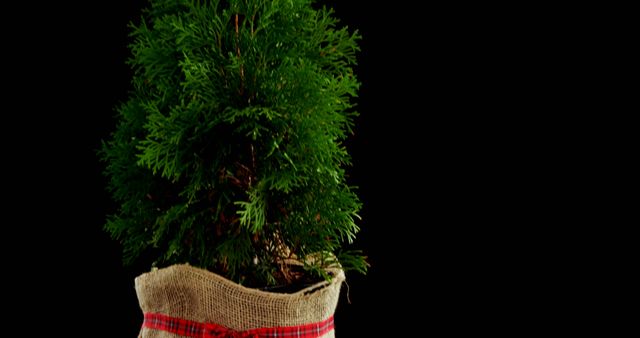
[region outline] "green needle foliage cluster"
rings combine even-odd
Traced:
[[[317,9],[312,0],[151,0],[138,25],[133,24],[130,65],[134,71],[130,96],[117,110],[117,127],[100,151],[110,189],[119,209],[107,219],[106,230],[123,245],[125,263],[131,263],[142,255],[154,255],[156,266],[186,262],[215,272],[248,286],[292,284],[304,276],[329,278],[323,268],[338,261],[344,269],[366,272],[367,264],[360,252],[344,250],[346,243],[352,242],[359,229],[355,222],[361,205],[357,196],[345,180],[345,169],[350,159],[342,141],[350,134],[355,113],[351,99],[356,96],[359,84],[353,72],[359,35],[339,27],[331,9]],[[304,270],[298,271],[286,263],[292,260],[304,262]]]

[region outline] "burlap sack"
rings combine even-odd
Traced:
[[[244,287],[208,271],[186,265],[175,265],[143,274],[135,279],[135,286],[142,313],[156,313],[201,323],[214,323],[236,331],[245,331],[258,328],[289,327],[321,322],[333,316],[337,305],[341,284],[345,278],[343,271],[338,269],[332,270],[334,277],[332,282],[321,282],[293,294],[272,293]],[[179,338],[188,337],[142,326],[140,338]],[[333,328],[320,337],[324,338],[335,337]]]

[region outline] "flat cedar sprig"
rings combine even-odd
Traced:
[[[282,262],[292,257],[304,262],[308,274],[324,276],[323,268],[338,261],[345,270],[366,271],[367,264],[359,252],[343,250],[345,244],[353,241],[359,229],[355,222],[361,205],[353,189],[346,184],[344,167],[349,165],[349,155],[342,143],[351,131],[355,112],[351,99],[356,96],[359,84],[353,72],[359,35],[339,26],[331,10],[314,8],[312,0],[210,0],[151,0],[138,25],[132,25],[129,63],[134,72],[129,98],[117,110],[117,127],[100,151],[111,192],[119,208],[107,219],[106,230],[123,245],[125,263],[131,263],[146,252],[157,254],[156,264],[161,265],[186,262],[215,272],[246,285],[271,285],[293,283],[299,275]]]

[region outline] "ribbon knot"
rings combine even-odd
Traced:
[[[206,323],[203,338],[259,338],[261,337],[257,334],[249,332],[243,332],[234,330],[215,324]]]

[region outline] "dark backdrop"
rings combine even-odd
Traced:
[[[518,204],[501,197],[514,187],[497,183],[496,176],[507,177],[520,164],[495,165],[495,146],[503,148],[506,141],[493,139],[493,113],[509,104],[509,99],[493,100],[499,88],[501,97],[510,97],[509,88],[495,86],[494,79],[510,75],[496,72],[494,57],[507,64],[510,58],[495,52],[491,33],[465,21],[474,17],[473,9],[424,7],[419,11],[406,2],[378,4],[374,1],[321,1],[333,7],[344,23],[361,31],[363,37],[357,73],[362,83],[358,104],[361,116],[356,121],[355,135],[347,142],[355,165],[349,170],[351,183],[358,186],[363,205],[360,235],[355,245],[367,252],[372,266],[367,276],[349,275],[336,316],[337,333],[340,337],[399,336],[405,333],[467,330],[478,325],[493,325],[498,321],[485,306],[495,303],[495,289],[507,288],[511,279],[498,279],[491,273],[510,268],[504,253],[493,246],[498,228],[482,225],[503,223]],[[39,299],[45,299],[46,317],[61,317],[76,324],[80,336],[135,337],[142,322],[132,280],[148,266],[122,267],[120,247],[102,230],[106,215],[114,211],[95,151],[114,128],[113,108],[127,97],[131,72],[125,61],[129,57],[127,23],[138,18],[144,0],[45,4],[16,11],[22,23],[8,25],[6,32],[21,31],[25,25],[33,29],[16,38],[7,33],[5,69],[13,75],[6,97],[18,104],[5,115],[5,129],[23,136],[7,140],[7,185],[16,186],[10,207],[17,213],[15,233],[7,237],[19,247],[7,257],[36,255],[20,265],[36,277],[18,285],[36,288]],[[69,306],[68,312],[56,310],[62,305]],[[519,133],[517,124],[511,132]]]

